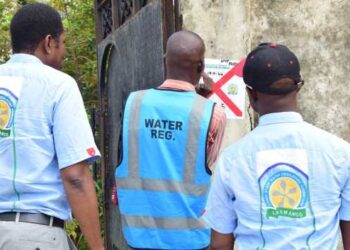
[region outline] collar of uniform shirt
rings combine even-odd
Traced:
[[[16,54],[11,55],[10,60],[6,63],[36,63],[43,64],[41,60],[37,57],[29,54],[20,53],[16,53]]]
[[[279,123],[293,123],[302,122],[303,120],[302,116],[299,113],[295,112],[277,112],[275,113],[271,113],[263,115],[259,118],[259,126],[261,126]]]
[[[161,89],[173,89],[178,90],[191,91],[195,91],[195,86],[192,84],[188,82],[184,81],[177,80],[171,79],[167,79],[158,87]]]

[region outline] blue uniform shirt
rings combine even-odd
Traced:
[[[204,217],[211,227],[219,233],[234,233],[238,249],[267,249],[271,250],[294,249],[336,249],[339,239],[339,220],[350,221],[350,179],[349,175],[350,161],[350,144],[322,130],[304,122],[300,114],[292,112],[266,114],[260,117],[259,126],[235,144],[227,148],[221,156],[217,164],[214,181],[209,197]]]
[[[77,85],[73,78],[64,73],[45,65],[35,56],[24,54],[14,54],[7,63],[0,66],[0,212],[16,211],[23,212],[42,213],[66,220],[71,219],[71,210],[65,194],[60,174],[61,169],[84,160],[95,158],[99,153],[96,147],[81,96]]]

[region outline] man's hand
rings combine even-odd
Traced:
[[[87,162],[84,161],[65,168],[61,170],[61,176],[63,180],[63,184],[74,215],[77,220],[82,231],[86,238],[91,250],[104,250],[103,243],[101,238],[97,198],[93,179],[89,170]]]
[[[344,250],[350,250],[350,221],[340,221],[340,225],[342,236]]]
[[[202,76],[204,83],[205,84],[199,84],[196,86],[196,90],[197,94],[198,94],[206,98],[212,93],[212,89],[214,82],[212,78],[206,73],[203,70]]]

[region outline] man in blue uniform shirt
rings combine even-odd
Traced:
[[[95,144],[80,92],[74,79],[59,70],[63,66],[64,52],[64,33],[61,18],[58,12],[45,4],[34,3],[23,6],[13,17],[10,29],[14,54],[8,62],[0,66],[0,249],[5,250],[40,249],[60,250],[75,249],[67,237],[63,228],[65,220],[71,220],[71,210],[78,221],[91,249],[103,249],[103,244],[100,236],[97,201],[93,182],[86,160],[97,158],[99,154]]]
[[[212,229],[211,249],[232,250],[235,241],[237,247],[244,250],[255,249],[275,250],[298,249],[336,250],[339,240],[339,223],[342,232],[344,249],[350,250],[350,144],[304,121],[297,111],[297,94],[303,83],[300,74],[299,62],[295,55],[285,46],[265,43],[258,46],[247,57],[243,71],[243,75],[252,107],[259,113],[259,126],[239,141],[225,150],[218,162],[204,217]]]

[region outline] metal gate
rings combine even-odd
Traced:
[[[173,32],[181,29],[181,21],[179,13],[179,5],[177,0],[155,0],[151,1],[139,0],[95,0],[96,28],[96,35],[98,43],[98,85],[100,96],[101,109],[100,124],[100,136],[101,140],[100,147],[103,156],[101,162],[102,179],[104,186],[104,230],[107,249],[128,249],[125,243],[121,232],[120,217],[118,209],[111,201],[112,190],[114,183],[114,174],[115,168],[122,158],[120,140],[123,111],[127,96],[132,91],[158,86],[164,79],[165,74],[164,59],[165,47],[167,39]]]

